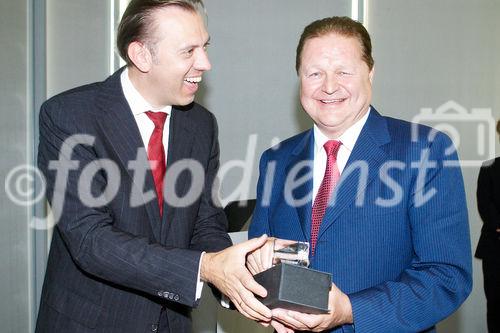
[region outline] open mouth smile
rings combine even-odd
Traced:
[[[184,79],[185,82],[192,84],[198,84],[202,80],[201,76],[197,77],[189,77]]]
[[[347,98],[339,98],[335,99],[324,99],[320,100],[321,103],[326,104],[336,104],[344,102]]]

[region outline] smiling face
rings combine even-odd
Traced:
[[[174,6],[170,6],[153,12],[152,38],[154,45],[150,47],[151,59],[150,64],[145,72],[145,84],[141,92],[148,101],[154,106],[161,107],[167,105],[186,105],[193,102],[199,83],[202,79],[202,74],[211,68],[206,51],[209,39],[202,16],[198,13]]]
[[[309,39],[305,42],[301,57],[301,64],[299,69],[300,87],[300,98],[302,106],[318,127],[328,138],[335,139],[341,135],[368,111],[371,99],[371,87],[373,72],[363,60],[360,42],[355,38],[342,36],[335,33],[331,33]]]

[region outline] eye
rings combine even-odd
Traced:
[[[344,71],[340,71],[338,74],[341,76],[348,76],[352,74],[349,72]]]
[[[315,72],[308,74],[307,77],[312,78],[317,78],[321,76],[321,73],[319,72]]]

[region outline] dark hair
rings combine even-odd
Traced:
[[[362,59],[368,66],[371,71],[374,65],[374,61],[372,57],[372,49],[371,40],[369,34],[362,24],[348,17],[341,17],[335,16],[317,20],[306,26],[300,38],[296,52],[296,70],[298,74],[301,63],[301,57],[304,45],[307,40],[317,37],[320,37],[332,33],[338,34],[345,37],[350,37],[357,38],[360,44],[362,52]]]
[[[117,38],[117,48],[120,55],[126,62],[130,66],[132,63],[128,56],[128,48],[129,44],[135,41],[139,41],[151,47],[157,41],[153,40],[151,32],[153,24],[151,18],[154,11],[170,6],[176,6],[194,12],[204,8],[203,4],[201,0],[132,0],[127,7],[122,17],[118,27]]]

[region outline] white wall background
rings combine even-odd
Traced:
[[[75,0],[46,0],[47,5],[47,80],[46,84],[47,98],[61,92],[82,84],[104,80],[109,72],[110,74],[109,61],[111,49],[110,45],[115,42],[110,37],[109,31],[114,23],[110,21],[112,7],[111,1],[95,0],[87,0],[83,1]]]
[[[0,124],[0,144],[2,156],[0,160],[0,176],[3,181],[12,169],[17,166],[29,164],[32,158],[28,143],[31,120],[27,111],[30,103],[29,97],[30,87],[27,80],[30,69],[27,55],[30,49],[28,45],[28,24],[29,20],[27,3],[20,1],[0,1],[0,39],[2,47],[0,58],[0,116],[2,120]],[[0,320],[2,332],[28,332],[30,328],[30,320],[32,300],[32,287],[30,281],[31,264],[30,259],[30,241],[31,235],[28,227],[29,209],[21,206],[15,205],[9,200],[6,192],[2,190],[0,196]]]

